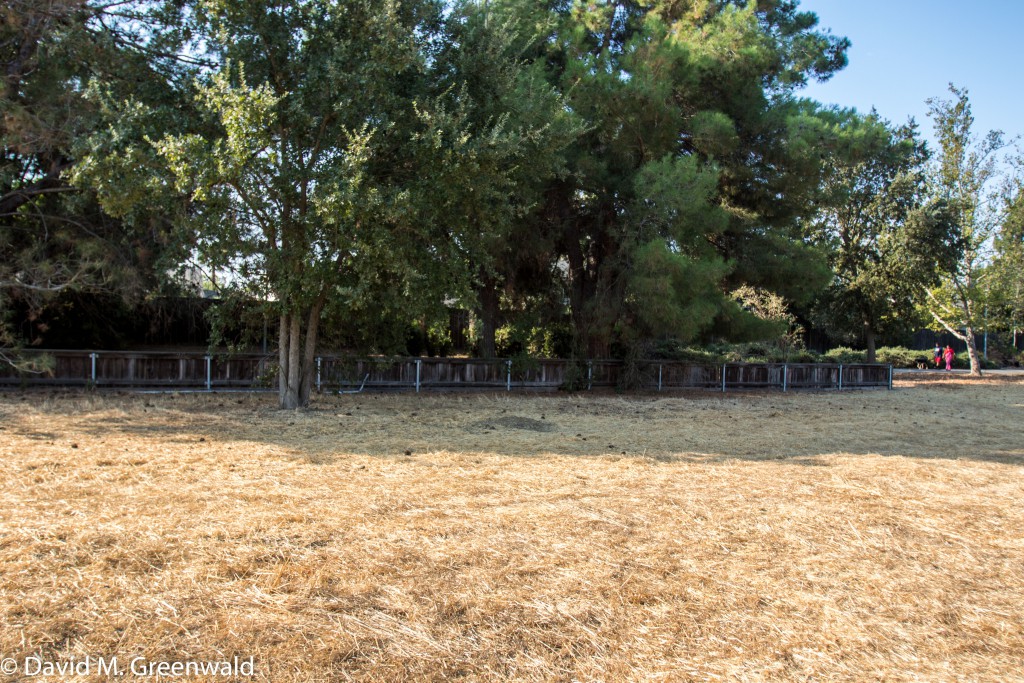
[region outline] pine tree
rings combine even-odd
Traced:
[[[0,55],[4,76],[0,100],[0,260],[0,347],[10,347],[25,341],[4,326],[15,308],[32,320],[59,295],[87,291],[136,293],[160,280],[161,260],[170,247],[169,224],[159,212],[140,210],[133,221],[109,212],[90,185],[75,178],[90,154],[84,142],[103,125],[103,113],[89,94],[96,89],[127,94],[154,105],[175,98],[174,83],[189,66],[177,48],[182,44],[181,15],[174,2],[128,0],[114,4],[84,0],[7,0],[0,8]]]
[[[744,283],[775,290],[791,298],[806,298],[827,281],[828,269],[819,253],[803,244],[796,222],[817,190],[821,167],[820,138],[824,129],[812,105],[793,98],[792,91],[810,77],[825,78],[845,63],[846,41],[814,31],[815,15],[797,12],[794,3],[602,2],[552,6],[561,21],[537,49],[553,81],[588,129],[567,151],[568,175],[549,185],[541,218],[565,262],[565,280],[578,355],[608,355],[613,345],[666,334],[687,341],[715,331],[736,336],[744,333],[744,314],[726,293]]]

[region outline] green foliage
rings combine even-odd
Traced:
[[[76,175],[88,161],[88,145],[82,144],[100,130],[114,137],[119,131],[105,131],[104,111],[89,95],[100,83],[105,90],[152,103],[174,100],[177,77],[187,67],[181,60],[159,56],[175,53],[182,42],[179,18],[171,3],[158,0],[126,0],[122,2],[10,0],[4,4],[0,33],[0,61],[6,78],[0,91],[0,248],[0,348],[23,342],[6,327],[12,310],[27,310],[30,317],[39,316],[60,293],[92,291],[118,292],[134,297],[162,280],[162,257],[168,246],[167,225],[158,211],[140,211],[133,221],[108,210],[100,197]],[[120,190],[130,190],[130,178]]]
[[[980,139],[973,130],[974,121],[967,91],[950,84],[951,99],[932,98],[928,100],[939,146],[932,174],[937,195],[949,205],[960,242],[959,259],[943,272],[941,282],[928,293],[927,309],[936,327],[944,329],[967,343],[972,374],[980,374],[981,364],[974,340],[974,334],[992,288],[987,279],[984,266],[988,260],[991,240],[1003,219],[1003,206],[998,200],[995,186],[1000,174],[1000,154],[1005,145],[1001,131],[991,131]]]
[[[733,298],[748,312],[764,324],[766,332],[756,339],[766,343],[769,348],[769,355],[788,361],[793,355],[802,351],[804,330],[797,322],[796,316],[791,313],[785,300],[779,295],[748,286],[744,286],[732,293]]]
[[[446,202],[435,215],[438,221],[459,226],[462,251],[456,261],[471,275],[470,292],[447,292],[474,312],[479,353],[487,358],[496,355],[496,332],[503,322],[515,317],[541,315],[553,322],[559,314],[549,314],[557,295],[550,283],[554,246],[529,217],[541,200],[545,184],[566,174],[564,148],[584,131],[577,116],[545,78],[542,64],[524,58],[524,45],[536,39],[537,22],[542,20],[535,7],[530,9],[511,3],[456,2],[445,24],[446,33],[436,63],[444,107],[460,116],[451,126],[467,141],[460,162],[451,166],[452,173],[439,182]]]
[[[567,365],[565,373],[565,378],[562,384],[559,388],[560,391],[576,392],[588,389],[588,368],[585,362],[579,361],[573,361]]]
[[[726,264],[715,257],[705,260],[696,260],[675,252],[662,241],[653,241],[636,249],[632,255],[632,273],[627,290],[625,302],[633,315],[629,331],[654,336],[672,335],[683,341],[691,341],[714,320],[724,303],[725,297],[717,285],[727,271]]]
[[[938,284],[941,273],[953,267],[960,250],[959,234],[945,201],[929,200],[925,175],[926,147],[918,138],[914,123],[894,129],[874,113],[864,118],[850,113],[840,139],[843,144],[833,153],[824,185],[825,193],[815,218],[808,225],[808,237],[827,249],[835,277],[829,288],[818,298],[811,315],[815,322],[834,338],[850,341],[864,337],[868,347],[867,356],[873,359],[876,336],[906,331],[918,318],[916,312],[923,300],[925,290]]]
[[[878,363],[889,364],[896,368],[915,368],[922,358],[929,362],[931,352],[927,350],[914,350],[901,347],[882,347],[878,349],[876,359]]]
[[[847,347],[836,347],[828,351],[821,356],[824,362],[847,364],[860,363],[865,362],[865,352],[861,350],[857,350]]]
[[[924,360],[929,368],[934,366],[930,350],[918,350],[901,347],[879,347],[877,351],[876,362],[898,368],[911,369],[916,368],[918,363]],[[820,356],[820,362],[851,364],[867,362],[864,351],[856,350],[845,347],[837,347]],[[953,367],[959,369],[970,368],[969,353],[961,352],[955,355]],[[998,367],[998,363],[990,362],[985,362],[983,366],[991,368]]]
[[[1005,214],[994,241],[994,258],[986,277],[988,281],[986,291],[988,299],[987,323],[997,329],[1012,331],[1024,329],[1024,196],[1019,177],[1004,197]]]
[[[553,39],[535,45],[549,67],[549,77],[588,128],[567,150],[568,177],[550,185],[540,217],[546,233],[553,236],[567,267],[563,270],[578,353],[605,356],[613,343],[626,347],[668,334],[690,341],[717,329],[741,329],[744,312],[729,302],[726,292],[746,283],[804,300],[826,281],[827,273],[820,253],[803,245],[794,225],[817,190],[822,129],[816,109],[791,97],[791,89],[811,78],[826,78],[845,63],[846,41],[815,32],[816,18],[787,2],[702,4],[699,10],[684,3],[619,4],[602,2],[558,8],[559,23],[549,29]]]
[[[925,181],[925,151],[914,130],[800,99],[794,93],[810,79],[825,79],[844,66],[848,42],[817,29],[817,18],[789,0],[707,2],[583,3],[300,0],[137,0],[115,3],[11,0],[0,43],[8,80],[0,103],[5,157],[0,166],[0,317],[50,304],[63,289],[155,292],[163,277],[194,263],[222,274],[216,341],[239,347],[254,344],[266,324],[278,338],[282,405],[301,405],[308,396],[314,350],[322,344],[375,353],[448,351],[448,305],[472,309],[481,355],[623,357],[630,363],[626,384],[642,382],[648,357],[808,360],[791,307],[815,305],[816,319],[841,338],[894,334],[915,318],[920,291],[931,286],[934,318],[958,327],[985,302],[1004,326],[1020,318],[1020,194],[1009,196],[992,266],[982,268],[996,221],[984,208],[1000,136],[973,139],[967,92],[954,89],[954,102],[932,101],[941,147],[933,169],[934,193]],[[690,344],[732,341],[703,352]],[[0,327],[0,347],[14,342]]]
[[[653,359],[659,359],[686,362],[714,364],[720,364],[726,361],[726,356],[734,345],[722,344],[714,344],[703,347],[693,347],[684,345],[673,339],[659,341],[652,345],[650,356]]]

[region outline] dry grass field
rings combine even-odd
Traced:
[[[90,657],[117,657],[118,665],[254,659],[254,681],[1024,681],[1024,381],[938,378],[899,382],[895,391],[641,395],[370,394],[319,397],[308,412],[277,412],[269,395],[0,394],[0,657],[11,657],[19,669],[5,680],[105,680]],[[26,675],[29,662],[89,664],[88,675]],[[136,676],[129,670],[117,680],[235,680],[218,675]]]

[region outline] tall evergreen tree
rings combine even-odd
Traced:
[[[795,221],[818,186],[821,138],[826,133],[812,104],[794,99],[791,92],[809,77],[826,78],[845,63],[846,41],[815,31],[815,15],[798,12],[793,2],[554,3],[560,22],[538,49],[554,82],[589,129],[568,151],[569,176],[548,185],[542,218],[565,260],[565,281],[579,354],[607,355],[613,342],[666,334],[688,341],[713,330],[737,336],[751,320],[725,293],[746,282],[792,296],[805,297],[827,281],[827,269],[817,253],[802,242]]]
[[[100,126],[101,114],[88,95],[96,87],[155,104],[173,99],[175,83],[189,66],[181,51],[183,17],[176,2],[152,0],[5,0],[0,6],[0,58],[4,76],[0,104],[0,348],[19,342],[1,324],[14,305],[32,317],[58,294],[87,289],[134,290],[159,278],[159,253],[168,246],[167,224],[157,213],[141,211],[137,223],[111,216],[88,186],[73,179],[87,154],[80,144]]]
[[[445,43],[435,64],[446,107],[462,111],[466,136],[476,141],[472,157],[456,167],[461,177],[444,180],[445,214],[437,219],[458,221],[481,241],[468,265],[473,272],[479,355],[492,358],[496,353],[495,333],[501,321],[502,295],[526,295],[549,283],[553,246],[528,218],[531,211],[540,203],[545,183],[565,173],[564,148],[583,131],[564,99],[547,83],[541,65],[526,58],[532,42],[537,39],[535,22],[516,8],[471,0],[454,6],[447,19]]]

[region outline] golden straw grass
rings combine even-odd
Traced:
[[[969,681],[1024,681],[1024,382],[947,379],[901,383],[892,392],[593,395],[452,394],[324,396],[307,412],[278,412],[267,395],[0,394],[0,656],[65,661],[95,657],[175,662],[254,657],[257,681]]]

